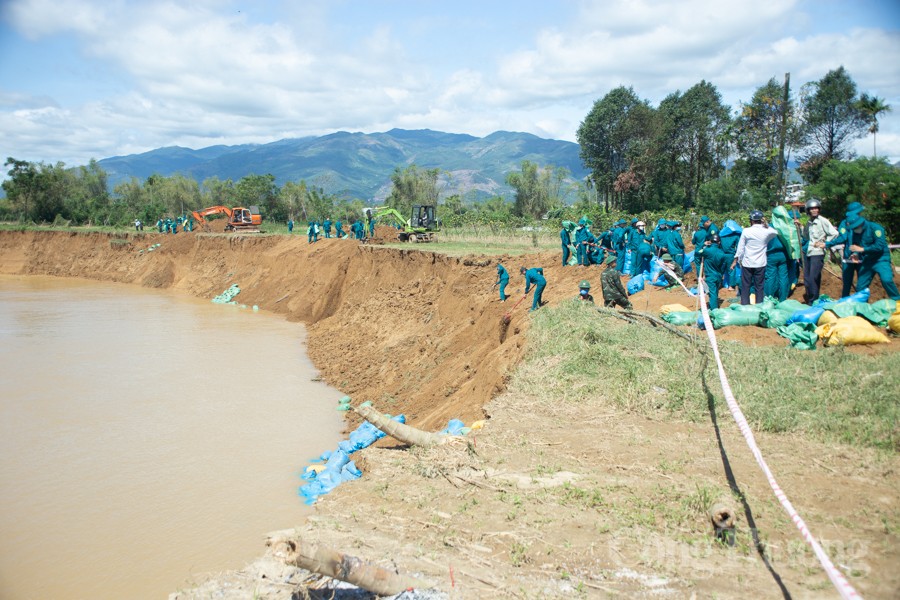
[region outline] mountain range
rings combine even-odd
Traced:
[[[195,150],[181,147],[166,147],[139,154],[107,158],[97,161],[108,175],[110,186],[135,178],[141,181],[154,174],[165,176],[181,174],[201,182],[210,177],[236,181],[247,175],[273,175],[278,185],[301,180],[338,196],[379,202],[390,193],[393,170],[413,164],[422,169],[439,168],[442,172],[439,184],[443,196],[458,194],[475,200],[496,195],[511,196],[511,188],[505,184],[507,173],[520,170],[522,161],[527,160],[542,166],[564,167],[570,172],[572,180],[582,180],[588,173],[579,156],[579,145],[571,142],[539,138],[533,134],[499,131],[483,137],[426,130],[393,129],[387,132],[367,134],[342,131],[323,136],[286,139],[266,144],[220,145]]]

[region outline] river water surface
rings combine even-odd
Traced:
[[[239,568],[264,550],[264,533],[300,524],[309,511],[297,494],[298,476],[309,459],[337,446],[343,422],[335,407],[340,392],[312,380],[317,375],[305,355],[304,328],[269,314],[131,286],[52,278],[0,276],[0,598],[11,600],[30,598],[164,598],[210,572]]]

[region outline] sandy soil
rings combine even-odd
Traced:
[[[441,429],[451,417],[470,423],[489,416],[486,427],[467,446],[422,451],[384,442],[353,456],[366,475],[320,500],[307,523],[284,525],[305,538],[377,563],[420,575],[454,597],[588,597],[658,595],[673,597],[836,597],[834,590],[771,493],[727,412],[710,410],[709,423],[697,424],[663,421],[620,412],[602,398],[579,406],[541,404],[525,390],[507,390],[510,373],[525,354],[529,301],[512,308],[521,295],[520,266],[542,266],[549,283],[544,296],[551,304],[576,296],[578,280],[589,278],[599,296],[600,267],[560,267],[558,253],[500,258],[511,274],[510,300],[500,304],[492,287],[497,259],[480,256],[451,258],[431,253],[425,244],[402,250],[330,238],[309,246],[305,237],[211,234],[92,234],[49,232],[0,232],[0,273],[80,277],[163,288],[211,299],[235,282],[243,289],[237,300],[308,324],[308,353],[326,381],[359,401],[372,400],[381,411],[406,414],[410,423],[427,430]],[[899,458],[787,435],[757,435],[762,451],[792,502],[857,589],[866,597],[892,598],[900,596],[900,493]],[[220,574],[177,597],[291,598],[303,576],[264,557],[240,573]],[[731,549],[715,543],[701,507],[713,496],[730,499],[738,515],[738,543]],[[753,344],[787,344],[774,331],[751,327],[721,329],[719,338]],[[664,304],[690,302],[682,292],[654,289],[632,297],[636,309],[653,312]],[[839,297],[839,280],[825,273],[823,292]],[[897,352],[896,341],[859,352]],[[508,331],[501,329],[501,316],[512,316]],[[877,285],[872,300],[885,295]],[[716,385],[709,392],[722,402]]]

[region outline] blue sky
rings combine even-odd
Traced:
[[[793,91],[843,64],[862,90],[886,99],[895,109],[883,117],[877,140],[878,155],[900,161],[900,3],[895,0],[781,0],[776,3],[736,0],[473,1],[389,0],[197,0],[186,2],[119,0],[0,0],[0,154],[4,157],[71,165],[173,145],[198,148],[219,144],[261,143],[344,130],[370,133],[394,128],[429,129],[482,136],[497,130],[523,131],[547,138],[575,141],[576,130],[595,102],[616,86],[629,86],[654,105],[670,93],[709,80],[735,109],[773,76],[780,81],[790,71]],[[872,154],[872,137],[855,142],[859,154]]]

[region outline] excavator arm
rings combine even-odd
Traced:
[[[194,218],[202,225],[206,223],[207,221],[205,217],[217,214],[225,214],[230,219],[231,219],[233,212],[230,208],[223,206],[213,206],[197,211],[192,211]]]

